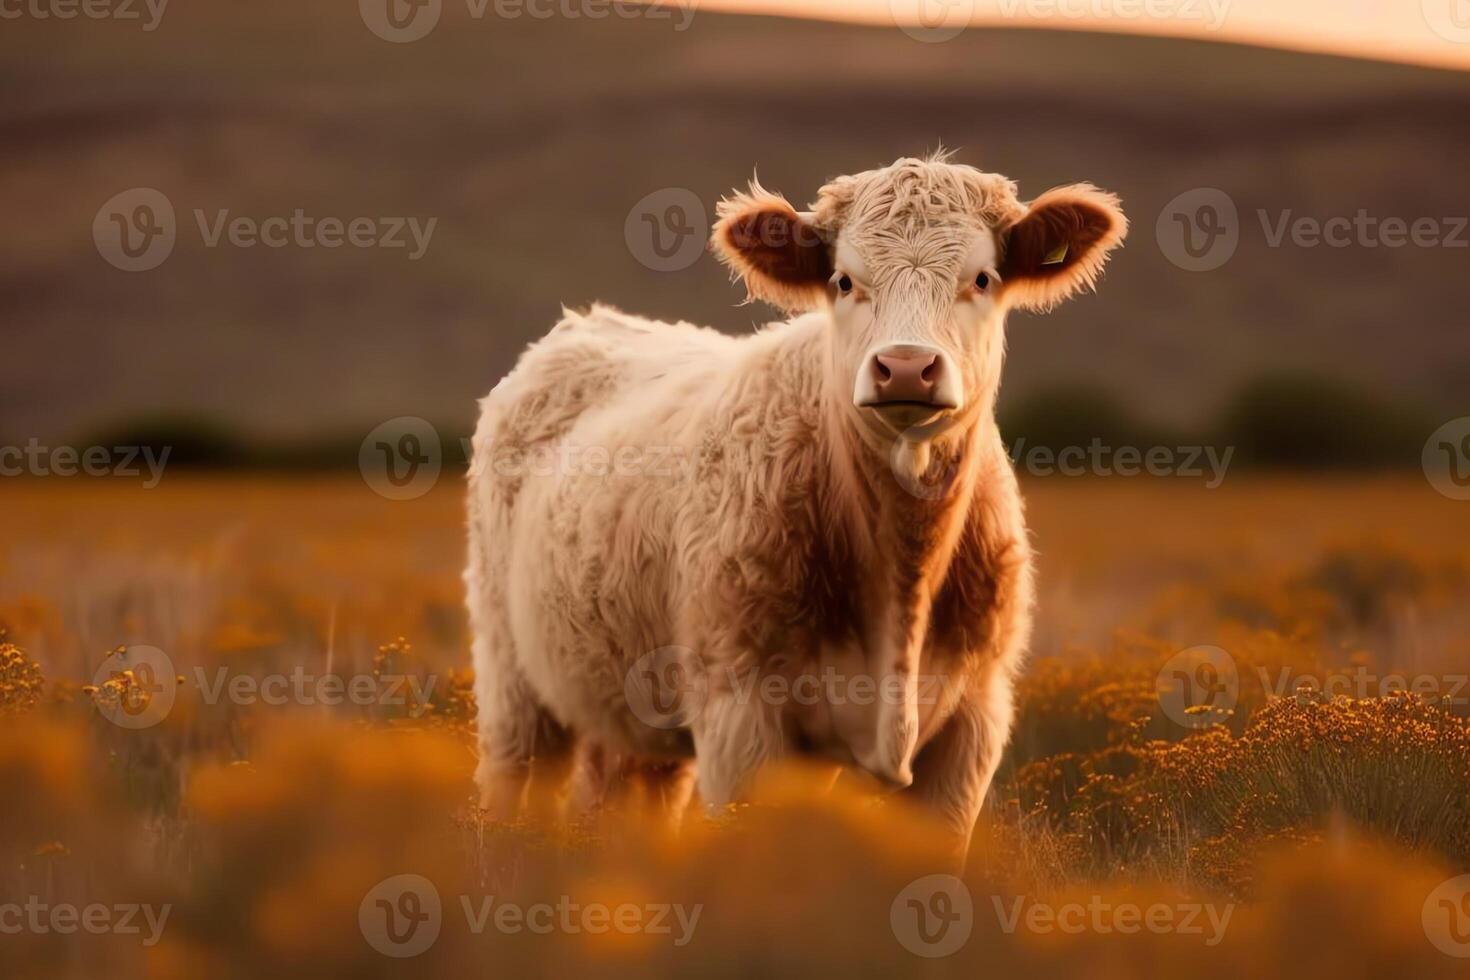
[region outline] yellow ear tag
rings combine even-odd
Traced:
[[[1069,247],[1068,243],[1064,241],[1049,253],[1043,260],[1041,264],[1044,266],[1061,264],[1065,259],[1068,253]]]

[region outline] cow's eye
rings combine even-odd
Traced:
[[[990,283],[990,279],[986,272],[981,271],[977,276],[975,280],[975,286],[978,290],[982,291],[986,290]]]
[[[844,294],[850,293],[853,287],[853,283],[849,275],[844,273],[840,275],[837,281],[837,288]]]

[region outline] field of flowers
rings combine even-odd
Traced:
[[[1015,736],[960,881],[930,878],[945,867],[924,817],[845,778],[828,790],[798,765],[767,773],[755,801],[713,818],[693,812],[678,830],[650,823],[633,800],[589,826],[557,822],[552,786],[538,786],[533,815],[511,826],[490,822],[472,804],[473,706],[459,578],[464,524],[455,480],[414,501],[386,501],[356,478],[170,478],[151,491],[121,481],[41,479],[0,483],[0,976],[11,977],[744,976],[1133,976],[1462,977],[1470,960],[1470,820],[1470,509],[1411,479],[1230,480],[1215,491],[1171,479],[1045,479],[1026,486],[1040,569],[1040,608]]]

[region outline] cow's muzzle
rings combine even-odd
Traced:
[[[869,354],[859,374],[854,394],[854,402],[858,407],[872,409],[889,424],[900,430],[932,421],[944,412],[960,407],[958,372],[948,355],[936,347],[918,344],[896,344],[877,349]]]

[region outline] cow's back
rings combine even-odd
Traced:
[[[618,548],[613,532],[622,513],[639,513],[650,525],[658,519],[645,497],[674,489],[678,474],[615,476],[596,469],[590,451],[663,449],[689,415],[687,386],[709,388],[726,374],[743,341],[688,324],[654,322],[596,305],[585,313],[568,312],[550,333],[527,349],[514,369],[481,403],[481,415],[474,439],[469,498],[470,552],[466,581],[477,632],[502,638],[476,655],[477,671],[512,670],[524,675],[559,720],[584,729],[593,723],[608,744],[621,743],[637,719],[608,715],[607,698],[621,691],[625,659],[668,642],[661,587],[666,562],[640,552],[659,545],[657,533]],[[638,467],[658,462],[649,456],[636,460]],[[658,734],[638,724],[642,736]]]
[[[584,414],[636,391],[665,374],[680,371],[693,362],[712,362],[738,342],[715,331],[685,323],[664,323],[631,316],[600,304],[583,313],[569,311],[545,337],[528,348],[515,367],[481,403],[481,416],[474,447],[477,456],[483,449],[498,452],[502,457],[562,438]]]

